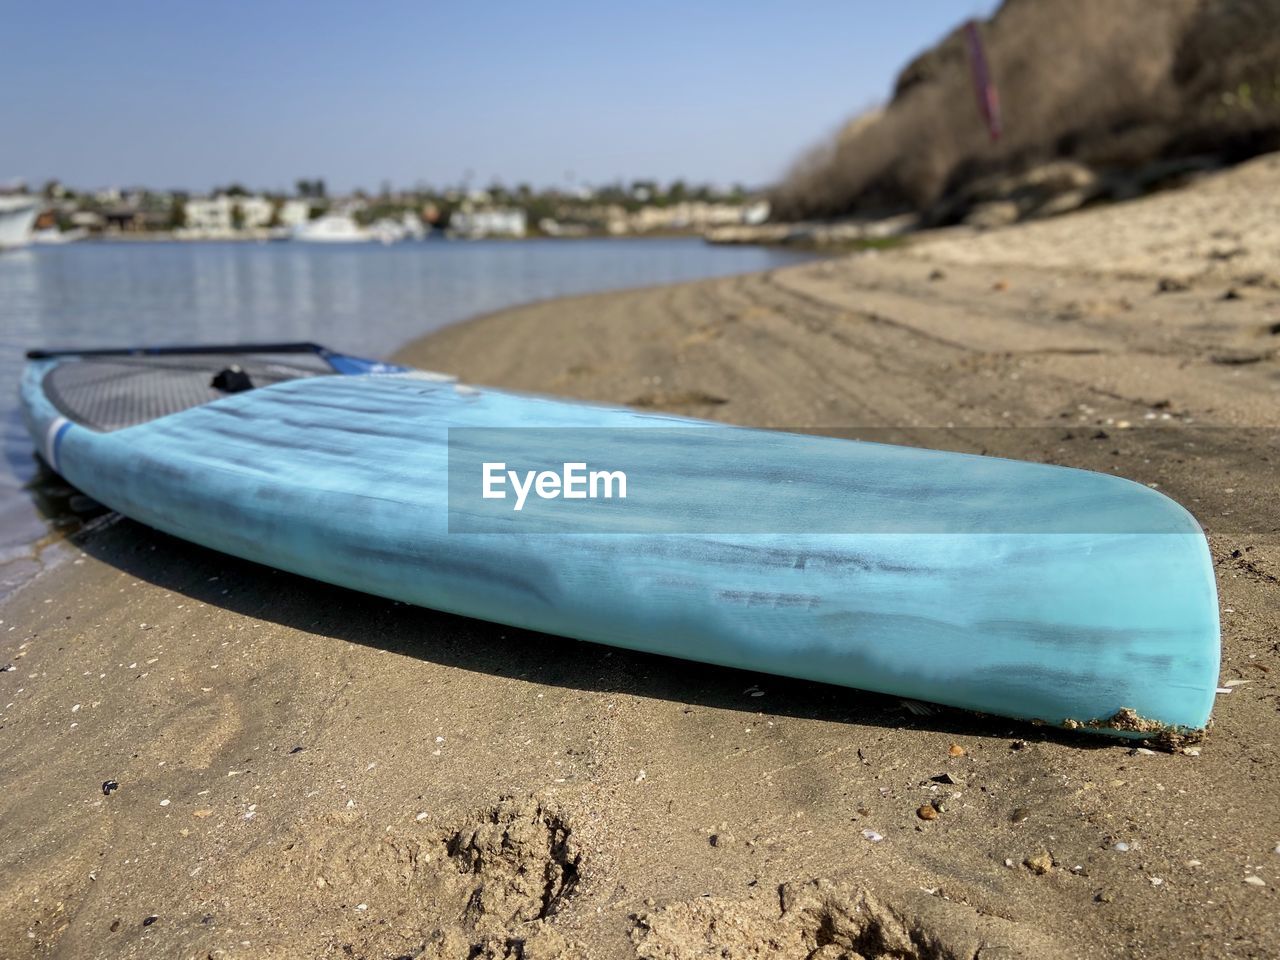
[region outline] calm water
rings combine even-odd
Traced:
[[[4,452],[0,467],[0,593],[30,572],[30,545],[48,531],[24,485],[35,474],[32,447],[18,414],[16,393],[25,350],[34,347],[76,347],[249,340],[312,340],[358,355],[383,357],[419,335],[483,312],[542,298],[759,270],[798,260],[802,255],[750,247],[712,247],[696,239],[610,240],[448,243],[443,241],[396,245],[202,244],[87,244],[33,249],[0,255],[0,422]]]

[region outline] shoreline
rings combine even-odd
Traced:
[[[327,245],[359,245],[388,246],[411,245],[444,241],[464,243],[479,241],[521,242],[526,241],[564,241],[700,239],[714,246],[723,242],[710,239],[703,231],[654,231],[614,234],[605,231],[581,234],[555,234],[536,232],[519,237],[497,235],[474,237],[451,237],[442,233],[421,238],[382,243],[374,238],[334,242]],[[35,243],[10,249],[77,244],[191,243],[195,244],[208,243],[297,243],[303,245],[317,245],[287,236],[272,235],[266,231],[251,234],[197,235],[178,236],[169,231],[131,232],[95,234],[60,243]],[[753,240],[728,242],[722,245],[741,245],[785,249],[826,249],[823,244],[794,244],[784,241]]]
[[[0,943],[79,956],[228,955],[500,956],[516,941],[527,957],[702,957],[712,944],[763,958],[806,955],[834,931],[869,950],[913,950],[925,943],[968,957],[998,944],[1008,956],[1154,957],[1269,952],[1280,880],[1279,712],[1280,481],[1274,470],[1280,295],[1280,233],[1265,201],[1280,189],[1280,158],[1265,158],[1180,191],[1048,221],[724,278],[543,301],[455,324],[403,347],[394,358],[476,383],[768,427],[884,430],[886,439],[1087,467],[1158,485],[1208,526],[1223,614],[1223,686],[1207,741],[1187,753],[1152,753],[1128,744],[943,709],[924,715],[894,698],[614,650],[393,604],[234,560],[117,519],[70,539],[76,556],[0,604],[0,718],[0,878]],[[916,812],[937,800],[943,811],[927,821]]]

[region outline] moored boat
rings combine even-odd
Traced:
[[[64,231],[55,226],[34,231],[31,236],[31,243],[37,245],[62,245],[77,242],[84,239],[88,236],[88,230],[83,228],[76,228]]]
[[[370,232],[359,226],[352,217],[342,214],[328,214],[300,225],[292,230],[290,238],[296,241],[315,243],[340,243],[367,242],[374,239]]]
[[[15,194],[13,195],[0,195],[0,251],[25,247],[31,242],[33,225],[41,207],[40,199],[27,195]]]

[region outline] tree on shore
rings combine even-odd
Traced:
[[[297,180],[295,185],[297,193],[300,198],[321,200],[325,199],[327,194],[325,181],[321,178]]]

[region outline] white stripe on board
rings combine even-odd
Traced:
[[[61,429],[70,422],[67,418],[60,416],[53,419],[46,430],[44,438],[43,451],[44,458],[56,473],[60,470],[56,455],[58,434]]]

